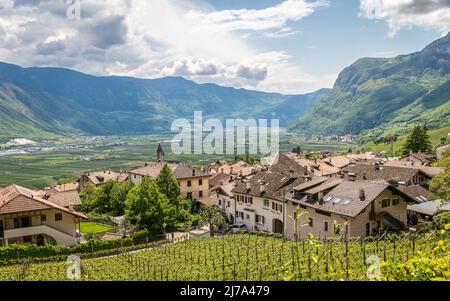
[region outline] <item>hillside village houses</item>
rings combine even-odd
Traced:
[[[274,164],[253,175],[246,177],[227,178],[221,175],[215,185],[211,189],[211,195],[215,197],[215,201],[210,199],[209,203],[217,203],[225,212],[230,222],[246,225],[250,231],[263,231],[273,233],[279,233],[291,238],[295,236],[295,228],[299,237],[312,233],[319,236],[330,236],[343,234],[367,236],[384,229],[399,230],[407,228],[409,218],[408,205],[428,202],[429,192],[427,188],[428,181],[440,172],[439,168],[428,167],[416,168],[409,166],[384,166],[383,162],[371,154],[357,154],[336,160],[308,160],[300,158],[293,154],[278,154]],[[298,205],[303,212],[295,227],[292,218]],[[320,173],[319,170],[328,171],[328,167],[336,168],[340,165],[339,171]],[[336,166],[330,164],[334,161]],[[429,171],[424,173],[424,168]]]
[[[81,221],[88,218],[83,214],[59,205],[41,197],[34,191],[16,185],[12,185],[4,189],[0,190],[0,246],[7,246],[11,244],[29,244],[33,243],[38,245],[53,244],[68,246],[76,246],[79,242],[79,236],[77,230]]]
[[[170,162],[164,162],[164,153],[161,145],[159,145],[157,152],[157,162],[153,164],[145,164],[145,166],[129,171],[129,182],[135,185],[139,185],[142,181],[144,177],[148,177],[151,179],[156,179],[164,165],[167,163],[173,173],[179,184],[181,193],[185,198],[196,201],[209,196],[209,174],[205,172],[197,170],[196,168],[186,164]]]

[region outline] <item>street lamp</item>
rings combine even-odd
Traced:
[[[163,223],[164,238],[165,240],[166,238],[166,228],[167,224],[165,223]]]

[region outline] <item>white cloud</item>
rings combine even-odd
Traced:
[[[204,2],[165,0],[137,1],[111,0],[102,3],[96,0],[82,0],[81,5],[81,19],[77,21],[68,19],[66,15],[66,1],[44,0],[0,0],[0,54],[0,60],[27,66],[57,66],[66,67],[97,75],[121,75],[154,78],[165,76],[182,76],[201,83],[212,82],[230,86],[289,93],[304,92],[331,85],[331,81],[309,75],[289,62],[290,56],[285,53],[262,51],[250,43],[241,33],[260,33],[266,37],[282,37],[298,33],[287,25],[310,15],[319,7],[327,5],[327,1],[287,0],[278,5],[258,10],[251,9],[215,11]]]
[[[444,36],[450,29],[450,0],[360,0],[360,16],[375,20],[386,20],[389,25],[390,31],[390,35],[393,36],[399,31],[403,29],[409,29],[413,27],[423,27],[429,29],[434,29],[440,31]]]

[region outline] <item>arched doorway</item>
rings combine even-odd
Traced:
[[[40,235],[37,235],[36,240],[36,244],[39,246],[44,246],[45,244],[45,240],[43,235],[42,234],[38,234]]]
[[[273,219],[273,227],[272,232],[278,234],[283,234],[284,232],[283,222],[281,220],[277,219]]]

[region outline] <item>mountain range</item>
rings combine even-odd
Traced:
[[[401,133],[407,131],[413,124],[424,123],[431,128],[439,128],[450,124],[450,34],[433,42],[421,51],[407,55],[403,55],[393,58],[363,58],[341,72],[332,90],[324,97],[319,100],[289,128],[294,131],[312,134],[359,134],[361,142],[366,142],[391,132]]]
[[[281,127],[297,120],[319,98],[327,93],[329,89],[323,89],[313,93],[302,95],[285,95],[252,91],[219,86],[214,84],[200,84],[178,77],[170,77],[158,79],[140,79],[128,77],[97,77],[62,68],[26,68],[0,62],[0,137],[51,137],[59,135],[106,135],[139,134],[168,132],[172,121],[177,118],[192,119],[194,111],[203,111],[204,117],[231,118],[279,118]]]

